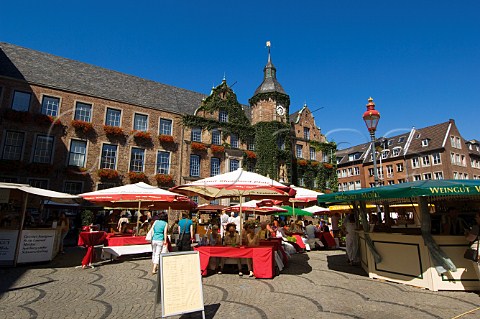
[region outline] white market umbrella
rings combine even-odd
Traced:
[[[330,209],[328,208],[326,208],[315,205],[307,208],[303,208],[303,210],[304,210],[311,213],[315,215],[327,214],[330,213]]]
[[[292,203],[292,207],[295,208],[295,201],[296,202],[302,203],[317,202],[317,196],[322,195],[325,193],[318,192],[308,189],[300,187],[294,185],[290,185],[290,187],[294,189],[296,192],[296,194],[294,198],[290,198],[290,202]],[[293,216],[295,216],[295,213],[294,214]],[[295,212],[295,209],[293,211]]]
[[[295,190],[269,178],[256,173],[244,171],[241,167],[234,171],[199,180],[171,188],[172,191],[191,196],[199,195],[207,199],[239,197],[240,203],[245,196],[256,198],[276,198],[280,197],[287,198],[291,197],[295,195]],[[240,204],[239,211],[240,217],[240,222],[242,225],[242,204]],[[239,228],[241,232],[242,227]]]

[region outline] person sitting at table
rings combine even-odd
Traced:
[[[258,234],[255,234],[254,231],[255,227],[251,224],[246,226],[246,243],[247,247],[254,247],[259,246],[259,239]],[[247,258],[247,265],[249,273],[249,277],[253,277],[254,273],[253,272],[253,263],[251,258]]]
[[[127,234],[128,232],[128,222],[125,222],[125,221],[121,223],[120,229],[118,233],[121,234]]]
[[[149,230],[150,226],[149,222],[147,221],[145,221],[141,226],[141,227],[138,233],[138,236],[146,236]]]
[[[316,227],[314,226],[312,221],[307,221],[308,224],[305,229],[306,234],[307,238],[307,242],[309,245],[311,249],[312,249],[316,248],[317,244],[320,248],[321,247],[325,246],[321,243],[320,239],[316,237],[316,233],[318,232]]]
[[[236,231],[236,224],[234,223],[229,223],[226,228],[227,230],[223,239],[223,245],[226,246],[230,246],[235,247],[240,245],[240,237],[238,233]],[[242,270],[241,261],[239,258],[235,258],[238,268],[238,272],[239,276],[243,276]],[[221,258],[220,266],[218,272],[218,274],[222,274],[223,269],[225,261],[225,258]]]
[[[258,238],[264,240],[270,238],[270,232],[267,228],[267,223],[265,222],[261,222],[260,225],[260,229],[257,234],[258,234]]]
[[[208,245],[212,246],[221,245],[222,243],[222,238],[219,232],[219,226],[214,224],[208,234],[207,238],[208,242]]]

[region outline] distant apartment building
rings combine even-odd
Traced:
[[[305,159],[312,170],[323,160],[322,152],[311,148],[310,144],[327,142],[316,125],[311,111],[305,105],[300,111],[290,115],[289,110],[290,99],[276,79],[276,72],[269,55],[262,82],[250,100],[250,106],[241,105],[225,79],[207,95],[167,85],[87,64],[5,43],[0,43],[0,180],[6,182],[28,183],[35,186],[74,194],[141,181],[167,188],[174,185],[231,171],[241,167],[250,170],[270,169],[270,176],[285,183],[295,183],[299,180],[296,163],[297,159]],[[269,127],[279,127],[282,139],[272,140],[272,134],[255,134],[258,123],[267,123]]]
[[[375,144],[377,165],[378,185],[389,185],[421,180],[442,179],[480,179],[480,149],[478,140],[466,141],[460,134],[454,120],[418,129],[414,128],[408,132],[395,136],[378,138]],[[375,186],[373,160],[371,143],[365,143],[350,148],[337,151],[337,171],[339,191],[351,190]]]

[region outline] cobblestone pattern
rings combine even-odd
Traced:
[[[480,306],[480,295],[472,292],[435,292],[388,282],[369,279],[360,268],[348,265],[342,251],[313,251],[308,253],[295,255],[288,266],[280,275],[270,280],[249,278],[227,273],[205,277],[203,283],[206,318],[375,318],[451,318],[474,309]],[[96,318],[151,318],[153,314],[156,278],[149,273],[151,267],[150,258],[127,258],[117,262],[104,263],[92,269],[75,268],[80,262],[84,250],[73,248],[49,264],[14,268],[0,268],[0,318]],[[460,317],[464,319],[480,318],[480,309]],[[200,312],[172,318],[201,318]],[[157,307],[157,318],[160,318],[160,307]]]

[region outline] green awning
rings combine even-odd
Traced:
[[[283,216],[293,216],[294,213],[295,215],[296,216],[313,216],[313,214],[307,211],[298,208],[294,208],[293,210],[292,206],[282,206],[282,208],[287,210],[287,212],[284,212],[276,214],[276,215]]]
[[[386,199],[407,198],[422,196],[480,196],[480,180],[429,180],[425,181],[420,181],[370,188],[320,195],[317,197],[318,203],[340,203],[356,201],[374,201]]]

